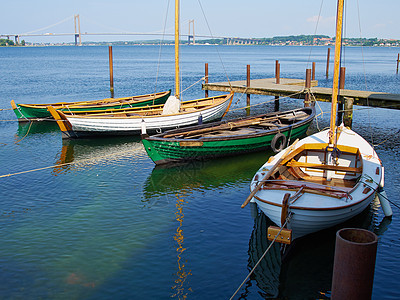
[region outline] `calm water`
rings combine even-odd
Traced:
[[[86,140],[63,142],[55,123],[18,125],[11,110],[0,111],[0,175],[35,170],[30,172],[0,178],[0,299],[7,299],[180,299],[227,299],[232,295],[267,247],[266,233],[270,221],[253,207],[239,208],[249,192],[250,178],[271,153],[264,153],[156,169],[138,139],[133,137]],[[45,47],[41,48],[0,48],[0,109],[8,109],[10,100],[23,103],[38,103],[95,99],[109,97],[108,47]],[[324,79],[327,48],[289,47],[228,47],[197,46],[182,48],[182,79],[184,89],[204,76],[204,63],[209,62],[210,81],[219,81],[244,79],[247,64],[251,65],[251,78],[273,77],[275,60],[281,61],[281,77],[305,78],[305,70],[315,60],[317,67],[316,76],[320,86],[330,86],[330,80]],[[320,292],[330,291],[336,228],[301,240],[281,263],[278,245],[274,247],[236,297],[243,299],[281,298],[288,299],[322,298]],[[173,48],[155,46],[114,47],[114,73],[116,97],[147,93],[173,88]],[[400,295],[398,288],[400,259],[399,209],[393,206],[394,220],[385,220],[377,202],[361,215],[344,226],[366,227],[379,235],[373,295],[373,299],[398,299]],[[383,109],[363,109],[355,111],[353,128],[374,144],[385,167],[385,185],[389,199],[400,206],[400,166],[399,111]],[[400,77],[395,74],[398,49],[390,48],[346,48],[346,88],[400,93]],[[329,106],[320,102],[317,113],[324,112],[312,126],[311,130],[322,129],[328,125]],[[204,96],[198,83],[184,94],[185,99]],[[281,100],[281,110],[302,106],[301,101]],[[235,95],[233,110],[245,106],[245,96]],[[270,102],[251,110],[255,113],[274,110]],[[252,96],[252,103],[267,102],[270,98]],[[244,115],[244,110],[234,110],[227,116]]]

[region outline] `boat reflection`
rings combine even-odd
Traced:
[[[145,152],[139,138],[135,137],[118,137],[116,138],[99,139],[77,140],[63,140],[61,150],[58,155],[52,173],[56,175],[76,169],[91,165],[97,164],[101,162],[107,162],[108,164],[112,162],[136,155],[141,154],[145,155]]]
[[[336,233],[338,229],[346,227],[362,228],[375,232],[378,236],[383,234],[389,226],[391,219],[385,217],[379,224],[377,221],[377,207],[380,202],[374,201],[371,206],[364,210],[361,214],[346,222],[335,227],[298,239],[282,254],[280,243],[274,243],[269,251],[261,261],[250,278],[255,281],[263,297],[267,299],[324,299],[324,294],[331,290],[331,285],[335,246]],[[248,268],[252,269],[267,249],[271,242],[267,238],[267,230],[270,225],[273,225],[272,221],[261,212],[259,212],[255,219],[253,231],[249,243],[249,255]],[[248,291],[241,295],[245,299]]]
[[[59,130],[59,128],[56,122],[19,122],[16,136],[19,138],[23,137],[27,135],[36,134],[41,134],[60,131]]]
[[[191,161],[187,163],[163,166],[155,166],[149,177],[144,184],[144,197],[150,203],[157,197],[174,194],[183,190],[207,190],[220,189],[224,187],[233,187],[239,184],[248,184],[253,172],[259,168],[263,161],[273,153],[267,152],[262,152],[245,155],[239,160],[235,157],[227,157],[216,160],[198,161]]]

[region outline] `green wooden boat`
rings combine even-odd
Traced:
[[[315,116],[315,110],[312,106],[283,112],[271,113],[252,117],[216,122],[177,129],[167,131],[163,133],[143,138],[142,142],[148,155],[157,165],[190,160],[199,160],[265,150],[271,147],[274,152],[279,152],[292,140],[305,135],[308,128]]]
[[[164,104],[172,92],[169,89],[169,91],[143,95],[119,98],[109,98],[98,100],[71,102],[64,102],[41,104],[16,104],[14,100],[11,101],[11,105],[17,117],[20,122],[35,120],[39,120],[54,119],[46,107],[51,106],[57,110],[74,112],[91,110],[96,111],[100,110],[136,107],[151,105]]]

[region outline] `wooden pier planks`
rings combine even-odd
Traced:
[[[275,84],[276,78],[267,78],[265,79],[256,79],[250,80],[250,86],[246,87],[246,80],[227,82],[207,83],[202,85],[203,90],[208,90],[228,92],[231,90],[231,85],[234,93],[240,93],[264,95],[297,98],[304,99],[306,92],[304,87],[305,85],[305,80],[297,79],[280,78],[280,84]],[[400,109],[400,94],[393,94],[381,92],[364,91],[340,89],[339,101],[343,101],[343,98],[351,98],[354,100],[353,104],[355,105],[387,108],[396,109]],[[314,80],[311,83],[311,92],[317,101],[330,102],[332,94],[332,89],[330,88],[317,87],[318,82]]]

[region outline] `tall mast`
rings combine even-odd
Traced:
[[[179,0],[175,0],[175,95],[179,100],[180,96],[180,85],[179,64]]]
[[[336,143],[336,125],[337,103],[338,99],[339,77],[340,68],[341,50],[342,33],[343,15],[343,8],[344,0],[338,0],[337,9],[336,37],[335,46],[334,69],[333,87],[332,94],[331,112],[330,125],[330,129],[329,144],[332,144]]]

